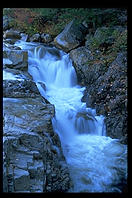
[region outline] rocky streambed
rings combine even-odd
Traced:
[[[60,139],[56,133],[54,133],[52,126],[52,118],[54,117],[55,113],[54,105],[51,104],[44,98],[40,94],[35,83],[32,79],[28,72],[28,52],[20,49],[12,49],[10,44],[3,52],[3,122],[3,192],[67,192],[71,185],[71,180],[69,176],[69,171],[61,147]]]
[[[52,119],[55,114],[54,105],[50,104],[45,98],[41,96],[34,81],[28,72],[28,52],[14,45],[14,43],[19,39],[26,41],[29,39],[37,44],[41,41],[41,45],[46,44],[53,45],[69,53],[77,74],[79,84],[86,87],[82,101],[86,102],[87,107],[91,107],[96,108],[98,114],[104,115],[107,131],[107,136],[119,139],[122,143],[127,144],[127,55],[125,47],[119,50],[117,40],[120,44],[120,37],[122,41],[126,34],[126,26],[120,26],[109,29],[108,27],[98,28],[92,35],[84,23],[77,27],[72,20],[65,28],[53,41],[50,36],[44,38],[51,38],[48,40],[41,39],[46,35],[34,35],[31,39],[25,34],[12,29],[4,31],[3,50],[3,192],[68,192],[72,185],[67,164],[62,150],[60,140],[57,134],[53,132]],[[123,184],[122,191],[126,191],[126,184]],[[112,51],[113,46],[116,50]]]

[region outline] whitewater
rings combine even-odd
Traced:
[[[96,115],[96,109],[87,108],[85,103],[81,101],[85,88],[78,85],[76,73],[68,54],[54,47],[45,46],[38,43],[31,43],[20,41],[14,45],[21,47],[21,49],[28,50],[28,71],[32,76],[42,96],[46,98],[49,102],[55,106],[55,115],[52,121],[54,132],[58,134],[60,138],[63,151],[65,157],[69,168],[71,178],[73,182],[73,186],[68,192],[122,192],[122,185],[126,184],[127,180],[127,146],[120,143],[119,139],[113,139],[107,136],[107,133],[103,115]]]

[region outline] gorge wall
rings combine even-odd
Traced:
[[[82,101],[87,103],[87,107],[91,107],[96,109],[98,114],[101,114],[105,116],[105,120],[107,131],[107,135],[113,138],[118,138],[123,143],[127,144],[127,20],[126,13],[122,13],[122,17],[126,19],[123,21],[119,19],[119,25],[110,27],[104,23],[103,26],[96,28],[92,31],[82,24],[75,28],[79,31],[75,31],[74,26],[75,26],[74,21],[67,25],[64,30],[60,35],[55,38],[54,42],[56,46],[60,48],[69,53],[76,71],[78,79],[79,84],[86,87]],[[68,43],[70,43],[68,47]],[[70,37],[67,36],[70,35]]]
[[[54,105],[51,104],[44,98],[40,94],[35,83],[32,79],[28,72],[28,56],[27,51],[17,48],[7,42],[6,38],[4,42],[3,61],[3,192],[8,192],[67,192],[71,185],[71,180],[69,176],[69,171],[63,154],[59,137],[53,130],[52,125],[52,118],[54,117],[55,113]],[[12,36],[10,41],[14,42]]]
[[[86,101],[87,107],[92,107],[96,109],[98,114],[104,114],[107,131],[107,135],[113,138],[118,138],[122,143],[127,144],[127,24],[126,13],[122,13],[122,18],[120,18],[118,26],[109,27],[104,23],[102,27],[95,28],[94,30],[90,30],[85,24],[76,25],[73,19],[65,28],[53,41],[50,36],[46,34],[41,35],[37,33],[31,38],[24,33],[12,29],[6,24],[4,24],[3,41],[3,117],[3,192],[67,192],[72,185],[67,165],[62,150],[60,141],[58,135],[53,130],[51,121],[54,115],[54,106],[41,96],[32,78],[27,71],[28,63],[28,55],[26,51],[22,50],[18,47],[14,46],[15,41],[19,39],[27,41],[41,42],[55,46],[69,53],[77,74],[79,84],[86,87],[82,101]]]

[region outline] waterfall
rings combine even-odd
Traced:
[[[74,186],[69,192],[121,192],[121,185],[124,181],[126,185],[127,175],[127,146],[120,143],[117,138],[116,140],[106,136],[106,129],[103,115],[98,116],[95,109],[87,108],[85,103],[81,101],[85,88],[78,85],[76,73],[68,54],[55,48],[34,43],[21,42],[15,44],[23,49],[27,49],[29,54],[29,64],[28,71],[32,76],[42,96],[49,100],[50,103],[54,104],[55,108],[55,116],[52,121],[53,127],[55,132],[58,133],[66,160],[69,167],[70,175],[72,179]]]

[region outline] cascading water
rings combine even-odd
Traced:
[[[69,192],[121,192],[121,185],[127,181],[127,146],[119,143],[118,139],[112,139],[106,136],[106,131],[104,122],[104,118],[102,115],[98,116],[96,114],[96,109],[86,108],[86,103],[82,103],[81,100],[85,88],[77,85],[77,79],[75,71],[71,61],[69,58],[69,54],[64,53],[64,52],[53,47],[46,47],[41,45],[21,42],[19,43],[15,43],[23,49],[29,49],[29,72],[32,76],[42,96],[48,99],[51,103],[55,105],[55,116],[52,121],[54,131],[59,135],[65,157],[67,161],[74,186]]]

